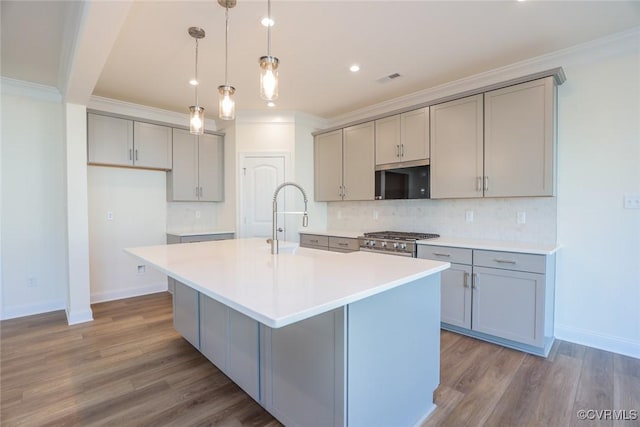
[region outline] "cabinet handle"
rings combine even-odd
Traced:
[[[435,252],[432,253],[436,256],[446,257],[450,257],[451,255],[447,253]]]
[[[400,157],[404,157],[404,144],[401,144],[400,147]]]
[[[484,179],[484,190],[485,192],[489,190],[489,180],[488,176],[485,176]]]
[[[344,198],[346,194],[346,186],[343,185],[342,188],[342,195],[340,195]]]
[[[203,188],[201,187],[199,187],[199,196],[202,197],[203,197]]]
[[[473,273],[472,276],[472,289],[478,289],[479,279],[479,277],[477,273]]]
[[[400,145],[396,145],[396,157],[400,157]]]
[[[482,177],[480,176],[479,175],[476,179],[476,188],[477,192],[481,192],[482,190]]]
[[[316,243],[317,245],[318,241],[317,239],[311,239],[309,241],[312,243]]]
[[[348,246],[348,243],[344,243],[338,242],[338,245],[341,246],[346,246],[344,247]]]
[[[494,262],[507,264],[511,264],[515,265],[516,263],[516,261],[515,260],[503,259],[496,258],[495,257]]]
[[[195,188],[195,196],[198,197],[199,195],[199,191],[197,185]]]
[[[129,160],[133,160],[132,149],[129,149]]]
[[[465,272],[463,276],[463,287],[465,288],[469,288],[468,280],[469,276],[469,273]]]
[[[138,161],[138,149],[135,149],[135,161]]]

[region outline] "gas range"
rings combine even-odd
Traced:
[[[372,232],[366,233],[362,236],[358,237],[360,250],[365,251],[412,257],[416,257],[417,251],[416,241],[441,237],[437,234],[429,233],[404,232],[384,231],[379,232]]]

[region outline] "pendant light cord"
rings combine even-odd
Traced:
[[[271,56],[271,37],[270,32],[272,24],[271,13],[271,2],[272,1],[268,0],[268,18],[267,16],[268,21],[267,25],[268,39],[268,50],[267,54],[270,58]]]
[[[225,18],[226,22],[225,35],[225,86],[228,86],[228,35],[229,27],[228,22],[229,18],[228,11],[229,11],[228,6],[228,2],[227,0],[225,10],[226,8],[226,13]]]
[[[196,107],[199,107],[198,96],[198,88],[199,84],[198,77],[198,40],[196,37],[196,42],[195,63],[195,79],[196,83],[195,88],[195,103]]]

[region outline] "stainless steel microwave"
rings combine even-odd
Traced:
[[[430,198],[430,168],[428,160],[418,162],[397,164],[383,165],[377,166],[375,174],[375,200],[394,199],[426,199]]]

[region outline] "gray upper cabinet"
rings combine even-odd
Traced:
[[[553,76],[542,79],[520,84],[485,93],[484,102],[485,128],[484,153],[485,183],[484,194],[487,197],[533,196],[552,196],[554,192],[554,168],[555,101],[556,91]]]
[[[171,160],[172,158],[171,127],[140,122],[119,118],[88,113],[88,162],[92,164],[133,167],[167,170],[172,168]]]
[[[374,121],[362,124],[322,134],[316,136],[314,150],[315,200],[320,201],[361,200],[374,200],[374,175],[375,171],[374,158]]]
[[[143,168],[152,168],[169,170],[172,166],[172,130],[170,127],[136,121],[134,124],[134,157],[133,161],[135,166]]]
[[[173,129],[173,168],[167,176],[168,189],[167,196],[169,201],[224,201],[224,150],[223,137],[218,135],[205,134],[198,137],[191,134],[187,130]]]
[[[375,143],[376,165],[381,165],[399,162],[405,162],[429,159],[429,108],[427,107],[384,118],[375,121]]]
[[[340,129],[335,131],[323,134],[317,135],[314,142],[314,191],[316,201],[335,201],[342,200],[342,159],[343,131]]]
[[[89,113],[87,118],[88,154],[88,162],[93,164],[116,165],[133,166],[133,121],[129,120]]]
[[[432,106],[430,110],[431,128],[431,198],[461,198],[482,197],[483,155],[483,94],[472,96]]]
[[[369,122],[358,125],[349,127],[343,129],[343,200],[374,200],[375,171],[374,148],[374,122]]]

